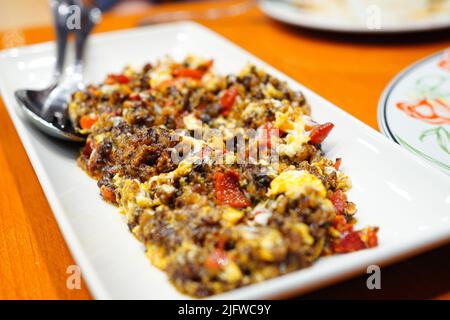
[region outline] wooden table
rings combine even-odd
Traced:
[[[450,40],[446,34],[442,33],[417,36],[383,37],[355,37],[317,33],[290,27],[271,21],[256,8],[241,16],[225,18],[214,21],[199,21],[315,91],[371,126],[377,128],[376,112],[378,99],[387,82],[402,69],[418,59],[449,46]],[[44,194],[3,104],[0,101],[0,126],[2,130],[0,147],[0,299],[91,299],[89,292],[84,282],[79,290],[66,289],[66,267],[75,263],[62,237]],[[382,269],[382,290],[367,290],[364,276],[303,296],[303,298],[401,298],[450,299],[450,244],[393,266]],[[141,16],[121,16],[107,15],[95,32],[134,27]],[[19,31],[18,39],[28,44],[52,40],[53,34],[50,26]],[[155,10],[174,10],[194,6],[190,4],[177,4]],[[5,34],[0,34],[0,38],[5,38]]]

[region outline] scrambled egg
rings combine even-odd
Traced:
[[[189,157],[180,162],[178,166],[175,170],[168,173],[164,173],[157,176],[152,177],[149,181],[150,186],[151,185],[156,182],[159,185],[164,184],[167,182],[173,181],[174,178],[179,177],[185,176],[190,173],[192,167],[194,162],[198,160],[197,157]]]
[[[303,223],[298,223],[294,225],[294,230],[298,231],[298,232],[301,236],[304,242],[308,245],[313,245],[315,241],[313,237],[312,237],[310,233],[309,226]]]
[[[191,113],[183,118],[183,120],[185,127],[189,130],[197,130],[202,129],[202,125],[203,125],[201,120],[196,118],[194,114]]]
[[[227,207],[224,211],[222,215],[222,219],[231,225],[233,225],[243,218],[244,214],[244,212],[240,210],[231,207]]]
[[[160,64],[156,69],[151,71],[150,74],[150,84],[152,88],[158,87],[164,83],[173,79],[172,74],[172,70],[170,66],[170,64]]]
[[[300,116],[296,117],[295,121],[291,121],[286,113],[277,112],[276,114],[275,127],[283,131],[288,133],[285,138],[285,143],[278,146],[278,150],[281,155],[286,155],[290,157],[295,156],[310,139],[308,135],[305,135],[305,125],[303,121]]]
[[[326,197],[326,190],[323,184],[320,179],[304,170],[288,170],[283,172],[279,175],[271,182],[269,191],[268,192],[268,196],[275,196],[283,192],[287,197],[291,199],[297,199],[300,195],[305,194],[309,191],[315,192],[319,197],[324,198]]]

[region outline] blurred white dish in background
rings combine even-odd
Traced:
[[[260,6],[263,12],[275,19],[287,23],[304,27],[333,31],[352,32],[401,32],[422,31],[446,28],[450,28],[450,0],[260,0]]]
[[[396,25],[399,21],[411,21],[411,22],[423,20],[431,16],[439,16],[445,12],[445,4],[450,4],[450,1],[446,0],[353,0],[339,1],[337,2],[343,2],[344,10],[349,10],[363,22],[367,16],[367,12],[371,6],[379,9],[382,24]],[[450,9],[447,5],[446,17],[450,20]]]

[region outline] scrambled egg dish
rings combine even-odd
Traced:
[[[307,267],[322,256],[345,253],[377,246],[377,227],[354,230],[356,206],[347,199],[346,193],[351,187],[350,179],[340,170],[341,159],[326,159],[320,145],[332,131],[333,123],[316,123],[310,117],[310,108],[302,93],[291,89],[283,82],[252,65],[246,66],[240,73],[221,76],[213,72],[213,61],[189,56],[180,63],[168,57],[137,69],[127,66],[121,73],[108,75],[102,84],[88,86],[85,90],[73,94],[69,107],[71,120],[79,132],[87,135],[87,141],[80,153],[78,164],[91,176],[97,180],[102,198],[118,206],[127,219],[130,231],[145,245],[147,255],[152,264],[164,271],[177,289],[191,296],[204,297],[251,284]]]

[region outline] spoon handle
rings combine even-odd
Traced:
[[[58,82],[63,73],[64,64],[69,31],[67,25],[67,18],[70,4],[66,1],[62,0],[51,0],[50,4],[52,9],[53,16],[56,35],[57,53],[56,64],[54,73],[53,77],[54,83]]]
[[[81,10],[81,28],[75,32],[75,72],[81,76],[83,69],[83,56],[88,37],[93,28],[101,18],[101,12],[98,8],[92,7],[87,7],[79,0],[75,0],[75,3],[80,6]]]

